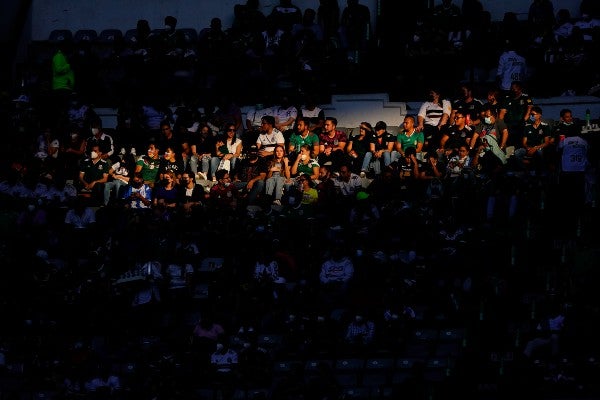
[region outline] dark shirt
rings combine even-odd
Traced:
[[[566,124],[561,120],[554,128],[553,135],[555,139],[560,139],[560,136],[563,135],[566,137],[571,137],[580,135],[581,131],[581,127],[574,123],[570,124]]]
[[[443,131],[443,135],[448,135],[448,139],[443,147],[448,148],[457,149],[460,145],[467,144],[467,139],[473,136],[473,130],[467,127],[460,129],[454,125],[450,126],[446,126]]]
[[[502,104],[501,109],[507,109],[506,113],[504,117],[504,121],[508,126],[523,125],[525,122],[524,117],[526,113],[528,106],[534,104],[530,96],[526,94],[522,94],[517,98],[509,96],[505,98]]]
[[[374,133],[372,137],[371,138],[371,142],[375,144],[375,149],[376,151],[381,150],[387,150],[388,148],[388,144],[391,142],[395,144],[396,140],[396,136],[395,136],[390,133],[386,131],[380,136],[376,136],[378,135]]]
[[[154,195],[157,200],[164,200],[165,203],[170,204],[177,203],[178,199],[178,189],[175,187],[169,190],[162,186],[160,186],[155,190]]]
[[[183,204],[193,202],[203,202],[204,198],[204,190],[203,186],[199,184],[195,184],[190,195],[187,192],[187,187],[183,185],[179,187],[179,202]]]
[[[357,154],[359,159],[365,158],[364,157],[364,156],[369,150],[370,145],[370,141],[368,137],[364,136],[361,140],[360,136],[356,136],[349,139],[352,144],[352,150],[354,150]]]
[[[216,142],[215,137],[211,136],[205,136],[199,135],[195,138],[195,142],[189,142],[196,145],[196,154],[211,154],[212,156],[216,156],[216,150],[215,146]]]
[[[100,150],[103,154],[107,154],[113,150],[114,144],[113,138],[109,135],[103,133],[99,138],[94,135],[91,136],[86,139],[86,152],[89,156],[92,148],[96,145],[98,145]]]
[[[181,151],[181,145],[182,141],[181,141],[180,137],[174,133],[168,139],[166,135],[162,134],[158,137],[157,144],[158,148],[163,152],[169,147],[172,148],[178,155]]]
[[[468,103],[464,99],[460,99],[453,102],[452,107],[453,110],[460,110],[464,112],[469,114],[471,120],[475,120],[479,119],[480,113],[483,107],[483,103],[478,99],[474,99]]]
[[[242,182],[247,182],[253,179],[258,176],[262,173],[267,173],[267,163],[265,159],[261,157],[257,157],[259,158],[254,162],[247,158],[242,159],[238,169],[237,178]]]
[[[174,172],[175,176],[179,177],[183,174],[184,170],[184,165],[183,160],[179,158],[174,162],[161,158],[160,163],[159,170],[159,174],[163,174],[169,171]]]

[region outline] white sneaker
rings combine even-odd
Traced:
[[[202,172],[198,172],[197,174],[199,179],[205,180],[209,180],[208,179],[205,173]]]
[[[279,199],[275,199],[272,204],[277,206],[281,206],[281,201]]]
[[[366,175],[365,171],[361,171],[360,173],[360,177],[363,178],[367,177],[366,176]]]

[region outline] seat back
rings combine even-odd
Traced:
[[[106,29],[102,30],[98,36],[97,41],[100,43],[104,43],[108,44],[117,42],[123,39],[123,34],[121,30],[112,28],[113,29]]]
[[[73,42],[77,44],[86,43],[90,43],[95,42],[98,37],[96,30],[90,29],[81,29],[76,31],[73,37]]]
[[[123,39],[126,45],[130,45],[134,43],[135,42],[135,38],[137,34],[137,29],[135,28],[131,29],[126,30],[123,36]]]
[[[49,36],[48,41],[52,43],[65,42],[72,42],[73,40],[73,35],[71,30],[65,29],[56,29],[52,31],[51,32]]]

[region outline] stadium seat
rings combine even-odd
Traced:
[[[92,29],[79,29],[81,30],[77,30],[73,36],[73,43],[77,44],[86,43],[91,43],[95,42],[98,37],[97,31]]]
[[[198,41],[198,34],[196,30],[192,28],[181,28],[176,30],[184,37],[184,38],[188,46],[190,45],[194,46]]]
[[[65,29],[56,29],[52,31],[51,32],[48,39],[49,43],[56,43],[65,41],[66,42],[71,42],[73,39],[73,35],[71,30]]]

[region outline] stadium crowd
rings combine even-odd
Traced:
[[[92,103],[94,87],[75,86],[83,70],[59,73],[71,57],[60,50],[53,56],[52,90],[34,87],[4,105],[6,155],[0,159],[3,330],[0,334],[0,398],[480,398],[527,394],[535,398],[598,396],[598,346],[593,321],[598,316],[595,261],[598,251],[592,236],[597,220],[597,118],[574,116],[569,108],[548,117],[526,90],[539,76],[521,68],[529,61],[515,58],[517,39],[503,37],[497,83],[453,81],[456,97],[443,94],[449,88],[432,78],[419,89],[426,96],[420,109],[392,129],[385,121],[363,121],[356,130],[339,130],[336,116],[326,115],[316,101],[327,75],[311,44],[310,21],[324,12],[289,12],[291,1],[281,0],[281,15],[266,18],[262,37],[292,35],[288,50],[233,43],[245,50],[248,77],[264,72],[248,86],[237,86],[237,92],[267,86],[251,96],[254,107],[244,114],[236,103],[248,93],[231,93],[237,85],[222,82],[239,71],[224,67],[232,53],[216,18],[198,40],[200,47],[173,46],[176,18],[164,18],[170,28],[120,51],[121,61],[132,68],[112,95],[120,100],[118,127],[106,128]],[[338,32],[344,62],[359,66],[369,49],[349,24],[369,10],[351,0],[338,21],[344,30],[317,22],[323,32]],[[598,45],[560,37],[563,23],[533,15],[530,28],[564,55],[566,43],[586,52]],[[171,87],[176,69],[198,58],[204,70],[193,69],[209,87],[200,107],[197,92]],[[254,2],[235,9],[238,36],[250,40],[260,18]],[[464,31],[440,24],[452,33],[449,48],[456,57],[469,45],[459,40]],[[442,45],[432,36],[426,46],[407,45],[406,57],[430,55],[420,53]],[[434,22],[458,11],[448,0],[431,12]],[[265,79],[286,73],[300,94]],[[168,107],[155,93],[167,90],[180,106]],[[155,96],[140,88],[152,79]]]

